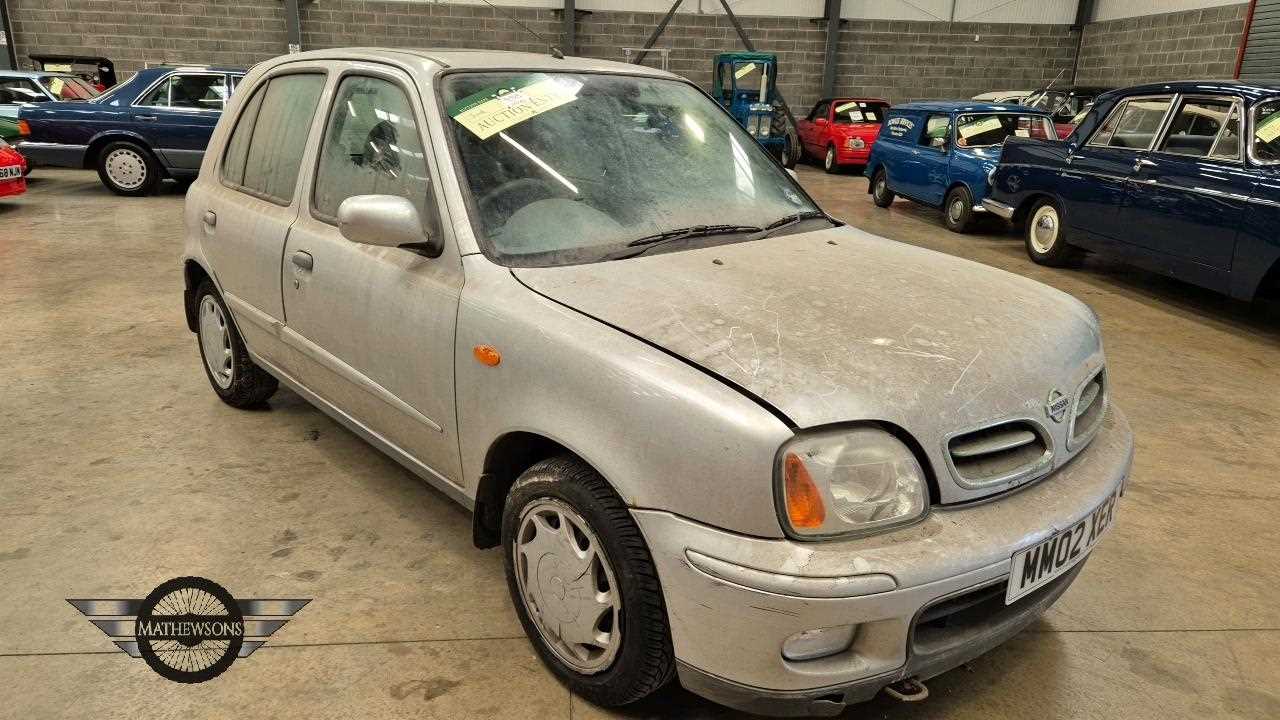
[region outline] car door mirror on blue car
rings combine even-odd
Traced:
[[[441,240],[437,237],[433,237],[425,230],[419,211],[409,199],[395,195],[360,195],[347,198],[340,204],[337,214],[338,227],[342,235],[352,242],[369,245],[411,249],[430,256],[438,255],[441,249]]]

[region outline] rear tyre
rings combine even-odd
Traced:
[[[947,193],[944,203],[944,223],[949,230],[958,233],[964,233],[971,227],[974,217],[972,196],[964,186],[957,186]]]
[[[839,172],[839,165],[837,159],[837,153],[834,145],[828,145],[824,158],[823,165],[824,170],[828,173],[833,174]]]
[[[640,532],[623,502],[600,475],[576,458],[562,456],[538,462],[520,476],[505,499],[501,532],[509,591],[526,634],[546,666],[574,692],[601,706],[619,706],[639,700],[662,688],[674,675],[675,660],[663,597],[654,563]]]
[[[197,289],[195,300],[198,339],[202,362],[211,386],[220,399],[232,407],[245,408],[259,404],[275,393],[278,388],[278,380],[252,362],[224,303],[211,281],[205,280]]]
[[[115,194],[126,196],[140,196],[147,195],[154,191],[161,179],[161,171],[150,151],[132,142],[123,141],[110,143],[98,155],[97,168],[99,176],[104,185]]]
[[[1063,267],[1075,264],[1082,258],[1084,251],[1068,242],[1061,208],[1053,200],[1046,198],[1037,202],[1028,213],[1025,230],[1025,244],[1029,257],[1038,264],[1054,267]]]
[[[880,167],[873,175],[871,182],[871,192],[873,201],[876,206],[883,208],[888,208],[895,198],[895,194],[887,187],[887,175],[884,169]]]

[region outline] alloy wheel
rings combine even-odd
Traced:
[[[146,182],[148,169],[145,159],[136,151],[129,148],[122,147],[114,150],[106,157],[104,164],[106,174],[117,187],[126,190],[134,190],[140,187]]]

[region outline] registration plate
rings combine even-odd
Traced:
[[[1084,559],[1110,526],[1113,519],[1115,504],[1121,492],[1119,487],[1089,514],[1069,528],[1036,545],[1021,551],[1013,556],[1010,578],[1007,589],[1005,603],[1009,604],[1053,580]]]
[[[22,171],[21,166],[6,166],[0,167],[0,180],[12,179],[22,177]]]

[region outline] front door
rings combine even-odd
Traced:
[[[216,174],[193,189],[187,210],[198,217],[188,220],[203,227],[202,249],[211,262],[224,297],[248,346],[274,366],[287,368],[288,356],[281,345],[279,329],[285,318],[280,285],[280,265],[286,237],[298,213],[295,187],[308,136],[326,77],[320,72],[289,72],[260,83],[238,112],[224,154],[214,166]]]
[[[1241,103],[1230,97],[1181,98],[1178,110],[1155,151],[1135,163],[1128,204],[1121,212],[1121,225],[1127,229],[1127,241],[1172,257],[1222,270],[1230,269],[1241,215],[1245,211],[1252,184],[1244,169],[1241,136]]]
[[[170,75],[139,98],[132,108],[132,116],[135,130],[160,154],[165,165],[171,168],[195,171],[199,169],[207,143],[229,95],[227,76],[222,73],[196,72],[178,72]]]
[[[329,110],[314,176],[304,190],[308,197],[285,246],[282,279],[289,342],[300,349],[306,385],[373,433],[447,481],[460,486],[461,478],[454,400],[454,335],[462,277],[460,256],[450,243],[439,257],[427,257],[411,249],[364,246],[345,239],[336,225],[339,207],[346,198],[361,195],[400,195],[415,203],[429,234],[441,232],[418,91],[402,72],[361,64],[340,78]]]
[[[1068,226],[1100,237],[1123,240],[1128,231],[1119,222],[1121,207],[1128,201],[1130,176],[1134,174],[1136,166],[1145,161],[1170,107],[1172,96],[1154,96],[1129,99],[1118,104],[1093,134],[1085,145],[1068,155],[1067,166],[1061,172],[1060,195],[1064,204],[1065,221]]]
[[[914,146],[904,146],[901,151],[900,171],[890,173],[892,189],[919,201],[935,205],[941,204],[946,188],[946,178],[952,132],[951,116],[947,114],[929,114],[926,119],[924,128]]]

